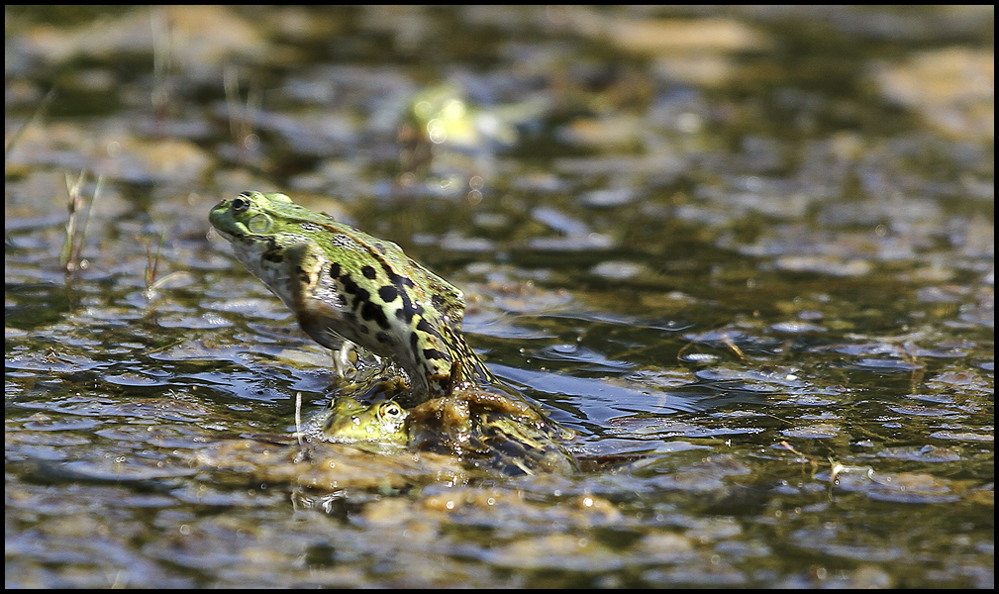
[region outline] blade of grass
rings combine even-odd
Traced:
[[[47,108],[48,104],[54,95],[55,88],[53,87],[48,91],[43,99],[13,135],[10,140],[5,143],[5,160],[9,153],[14,147],[29,125],[36,120],[43,111]]]
[[[60,253],[60,266],[65,267],[68,273],[73,269],[73,254],[79,211],[83,205],[80,189],[85,179],[85,171],[81,171],[75,182],[71,181],[70,173],[65,174],[66,186],[69,200],[67,206],[69,213],[65,229],[65,236],[63,246]]]

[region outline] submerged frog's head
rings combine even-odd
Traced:
[[[265,236],[271,237],[286,233],[302,233],[302,223],[316,220],[317,214],[293,203],[289,197],[280,193],[263,193],[254,191],[240,193],[236,198],[223,200],[212,209],[209,218],[212,225],[229,241]]]
[[[389,400],[366,406],[350,398],[341,398],[334,406],[332,412],[323,429],[324,436],[332,442],[343,443],[375,443],[383,445],[407,446],[409,435],[406,422],[410,414],[395,401]]]

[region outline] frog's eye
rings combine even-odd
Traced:
[[[397,417],[402,414],[402,410],[400,406],[393,402],[384,404],[382,410],[383,415],[390,417]]]
[[[250,200],[248,198],[250,197],[249,193],[242,193],[231,202],[231,211],[236,214],[244,212],[248,210],[251,204]]]

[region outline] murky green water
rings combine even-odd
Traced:
[[[5,91],[5,586],[317,586],[714,586],[993,587],[994,574],[994,8],[701,10],[552,8],[135,9],[111,11],[6,7]],[[329,354],[297,331],[292,317],[208,230],[207,211],[221,198],[247,189],[276,190],[399,243],[470,296],[464,329],[494,371],[581,434],[571,449],[585,471],[571,476],[497,476],[433,455],[378,456],[343,446],[316,445],[304,463],[293,440],[296,392],[308,416],[329,402],[336,380]],[[67,212],[71,187],[83,170],[75,217]]]

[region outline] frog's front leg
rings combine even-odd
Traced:
[[[345,382],[352,380],[356,374],[357,368],[356,364],[357,358],[356,345],[349,341],[344,340],[339,348],[334,351],[333,356],[334,369],[340,381]]]
[[[328,278],[324,279],[324,270],[328,269],[329,260],[315,244],[302,242],[285,248],[283,253],[286,277],[292,281],[290,290],[291,302],[287,304],[295,314],[300,326],[311,338],[327,348],[336,351],[346,346],[345,340],[356,343],[354,334],[351,330],[356,317],[347,309],[344,297],[337,292],[336,285]]]

